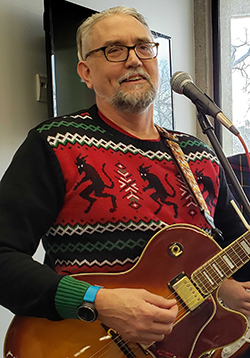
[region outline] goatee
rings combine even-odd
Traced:
[[[124,75],[120,77],[117,81],[118,86],[117,91],[112,98],[108,98],[111,105],[125,112],[132,113],[140,113],[146,110],[154,101],[157,95],[157,91],[152,82],[150,77],[148,73],[141,68],[137,68],[135,69],[131,69]],[[138,77],[142,79],[146,80],[148,84],[148,88],[143,88],[145,84],[137,83],[139,84],[134,83],[132,89],[126,91],[120,87],[123,82],[130,81],[134,77]]]
[[[119,89],[112,99],[110,103],[117,108],[125,112],[134,113],[140,113],[146,110],[154,101],[156,97],[157,92],[154,86],[149,82],[149,88],[145,90],[141,90],[141,86],[139,85],[134,87],[134,91],[130,92],[127,92],[123,90]]]

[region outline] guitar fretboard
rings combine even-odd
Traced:
[[[193,272],[192,277],[193,283],[194,281],[203,294],[207,295],[212,293],[223,281],[231,276],[239,269],[250,260],[250,230],[243,234],[243,235],[233,242],[228,246],[222,250],[206,263],[199,268]]]

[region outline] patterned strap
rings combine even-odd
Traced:
[[[185,156],[178,142],[178,140],[175,136],[171,134],[166,130],[156,125],[156,127],[160,134],[165,140],[166,144],[170,149],[174,157],[177,166],[184,179],[190,190],[203,215],[210,225],[214,228],[213,218],[211,216],[209,210],[195,178],[185,158]]]

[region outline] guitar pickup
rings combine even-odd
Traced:
[[[184,273],[182,273],[169,283],[169,285],[173,292],[177,294],[188,308],[188,309],[192,311],[198,307],[203,301],[204,303],[204,298],[191,281]]]

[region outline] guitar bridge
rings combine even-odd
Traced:
[[[204,298],[191,281],[186,275],[185,273],[181,273],[169,283],[169,286],[174,293],[178,295],[183,302],[188,308],[188,309],[192,311],[198,307],[204,300]]]

